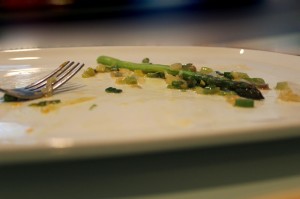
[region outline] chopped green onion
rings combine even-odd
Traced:
[[[233,105],[240,107],[250,108],[254,107],[254,100],[250,99],[242,98],[238,98],[235,100],[235,104]]]
[[[142,61],[142,63],[150,63],[150,59],[146,57],[146,59],[145,57]]]
[[[90,106],[89,110],[92,110],[97,107],[97,104],[94,104]]]

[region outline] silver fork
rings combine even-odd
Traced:
[[[64,84],[74,76],[84,65],[85,64],[76,63],[68,61],[67,61],[63,63],[57,68],[49,74],[39,80],[32,83],[27,86],[21,88],[7,89],[0,88],[0,92],[2,92],[11,97],[17,98],[19,100],[30,100],[40,98],[48,94],[47,90],[52,92]]]

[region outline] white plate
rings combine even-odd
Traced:
[[[19,104],[11,103],[0,103],[0,163],[6,163],[80,157],[120,155],[127,153],[137,153],[189,147],[199,147],[230,143],[238,143],[252,141],[274,139],[300,135],[300,103],[284,102],[277,99],[277,94],[275,90],[264,91],[265,100],[257,102],[255,108],[251,109],[233,107],[222,96],[209,96],[199,95],[191,91],[183,92],[177,90],[167,89],[164,81],[159,79],[146,79],[141,88],[135,88],[125,85],[115,85],[114,80],[107,74],[100,74],[93,78],[82,79],[81,72],[69,83],[80,87],[75,90],[60,93],[48,99],[61,99],[64,105],[46,114],[41,112],[41,109],[27,106],[33,101]],[[221,71],[228,71],[232,70],[243,71],[254,77],[263,77],[273,89],[277,82],[287,80],[299,83],[300,65],[300,57],[261,51],[221,48],[197,47],[85,47],[77,48],[36,49],[28,51],[8,51],[0,53],[0,70],[1,86],[9,87],[26,85],[39,75],[46,73],[56,67],[66,59],[83,62],[88,66],[96,66],[96,58],[100,55],[107,55],[130,61],[140,62],[144,57],[149,57],[154,63],[171,64],[176,62],[193,63],[198,66],[208,66]],[[108,86],[116,86],[123,89],[123,94],[109,94],[104,91]],[[88,101],[71,104],[80,98]],[[97,105],[94,109],[90,110],[93,103]]]

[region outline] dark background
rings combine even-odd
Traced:
[[[114,1],[62,0],[26,0],[22,1],[14,0],[2,0],[0,4],[0,49],[28,48],[37,47],[87,46],[155,45],[220,46],[257,49],[294,54],[300,54],[300,36],[300,2],[296,0],[249,0],[237,1],[229,0],[225,1],[213,0],[134,0]]]

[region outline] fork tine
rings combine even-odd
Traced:
[[[67,61],[63,63],[57,68],[49,74],[39,80],[38,80],[35,82],[25,87],[27,89],[34,88],[32,87],[39,88],[45,85],[48,79],[56,75],[58,75],[65,71],[65,70],[71,66],[74,62]]]
[[[52,77],[58,77],[60,76],[74,64],[74,62],[70,62],[68,61],[66,65],[61,65],[57,70],[56,68],[55,72],[52,72],[51,75],[47,75],[46,77],[48,78],[43,78],[39,81],[37,82],[33,85],[32,85],[25,87],[26,89],[35,90],[39,89],[43,87],[47,84],[48,79]]]
[[[53,90],[54,90],[61,86],[74,76],[84,65],[84,64],[77,63],[75,66],[76,67],[74,67],[70,70],[61,78],[53,84]]]
[[[70,68],[68,68],[68,70],[64,73],[63,73],[58,76],[57,75],[56,81],[52,84],[56,84],[55,83],[60,81],[64,78],[77,67],[80,63],[76,63],[75,65]]]
[[[83,63],[77,70],[76,67],[81,63],[77,63],[74,65],[73,66],[74,62],[71,62],[69,65],[69,66],[56,76],[56,78],[54,82],[52,82],[52,88],[54,91],[54,89],[59,87],[57,86],[54,88],[55,84],[56,84],[62,81],[64,83],[69,80],[65,77],[69,74],[73,74],[70,78],[78,72],[84,65]],[[45,82],[44,82],[37,87],[38,86],[30,88],[31,91],[37,91],[46,86],[47,82],[46,80]]]

